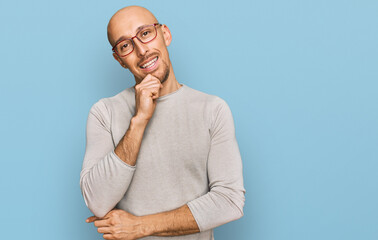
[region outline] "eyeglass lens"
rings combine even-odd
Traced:
[[[142,29],[136,34],[136,38],[143,43],[147,43],[155,38],[157,33],[156,29],[154,25],[150,25],[152,26],[147,26]],[[133,44],[131,39],[127,39],[122,41],[118,44],[117,45],[115,49],[119,55],[124,56],[132,52],[133,50]]]

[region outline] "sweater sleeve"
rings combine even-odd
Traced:
[[[210,132],[211,142],[208,158],[208,166],[209,192],[202,196],[191,201],[187,204],[191,211],[198,225],[201,232],[214,228],[231,221],[238,219],[242,217],[245,198],[245,190],[243,185],[242,164],[240,153],[236,139],[233,119],[231,111],[224,100],[217,98],[221,100],[215,109],[212,120]]]
[[[115,207],[118,202],[122,199],[128,188],[132,179],[135,170],[135,166],[131,166],[122,161],[114,152],[115,147],[112,138],[110,127],[110,118],[105,103],[100,100],[91,107],[87,120],[86,139],[86,149],[80,177],[80,188],[86,204],[93,214],[98,217],[102,217]]]

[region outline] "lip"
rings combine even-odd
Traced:
[[[152,57],[144,61],[140,64],[139,63],[139,67],[142,71],[146,72],[149,72],[154,70],[158,67],[159,63],[159,57],[157,56],[153,56],[155,57]],[[156,57],[157,59],[150,67],[146,68],[145,68],[140,67],[152,60],[155,59]]]

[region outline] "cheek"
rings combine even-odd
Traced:
[[[135,66],[137,65],[135,60],[131,58],[130,59],[124,60],[123,61],[124,65],[129,69],[133,69],[138,67]]]
[[[169,56],[168,51],[165,45],[164,44],[163,42],[162,44],[160,44],[155,48],[158,53],[159,51],[159,53],[164,60],[167,61],[167,59]]]
[[[169,55],[168,51],[164,51],[163,53],[162,51],[162,57],[164,62],[168,67],[170,62]]]

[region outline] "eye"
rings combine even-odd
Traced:
[[[146,30],[142,32],[142,36],[144,36],[144,37],[150,34],[150,30]]]
[[[123,43],[120,48],[122,50],[128,47],[130,45],[127,43]]]

